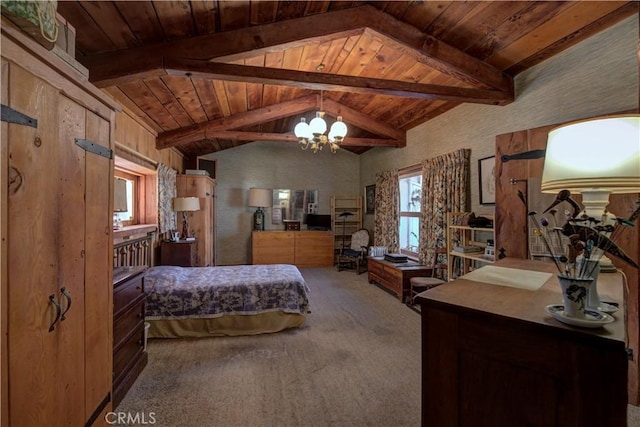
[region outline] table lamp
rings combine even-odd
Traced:
[[[549,132],[546,151],[541,186],[542,193],[557,193],[561,190],[568,190],[572,193],[582,193],[582,202],[586,215],[601,220],[603,224],[612,223],[613,214],[608,215],[606,208],[609,203],[609,194],[636,193],[640,192],[640,114],[631,114],[602,117],[574,122],[556,128]],[[603,256],[600,261],[601,271],[615,271],[615,267],[607,257]]]
[[[249,193],[248,206],[257,208],[253,216],[253,231],[264,231],[265,215],[263,209],[272,205],[273,197],[273,191],[269,189],[254,188],[250,188]]]
[[[183,223],[182,238],[186,239],[190,237],[190,234],[188,222],[187,212],[200,210],[200,201],[198,197],[178,197],[173,199],[173,207],[174,211],[178,212],[182,212],[183,218]]]

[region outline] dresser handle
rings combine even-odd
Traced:
[[[55,295],[53,294],[49,296],[49,301],[55,306],[56,310],[56,316],[54,320],[51,324],[49,328],[49,332],[50,332],[54,331],[55,327],[54,326],[57,322],[59,319],[61,315],[61,309],[60,305],[55,299]]]
[[[65,315],[69,310],[71,308],[72,300],[71,296],[67,291],[65,287],[62,287],[60,290],[67,300],[67,306],[61,316],[61,321],[65,320]]]

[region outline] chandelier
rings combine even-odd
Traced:
[[[302,149],[306,151],[309,147],[315,153],[323,148],[328,143],[332,153],[336,153],[345,137],[347,133],[347,129],[346,125],[342,120],[342,116],[337,116],[337,121],[333,123],[328,135],[324,135],[327,129],[327,125],[324,119],[324,114],[322,100],[322,94],[321,92],[320,103],[320,111],[316,112],[316,117],[312,119],[308,125],[304,116],[299,123],[295,126],[294,132]]]

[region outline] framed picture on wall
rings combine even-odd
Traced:
[[[480,204],[485,205],[495,204],[495,156],[492,156],[484,158],[478,160],[479,191]]]
[[[375,184],[365,187],[364,197],[365,209],[365,214],[374,214],[375,210]]]

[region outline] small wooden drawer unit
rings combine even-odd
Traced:
[[[147,354],[144,350],[144,320],[145,300],[143,276],[146,267],[120,267],[114,269],[113,280],[113,302],[114,306],[113,321],[113,408],[115,409],[124,397],[147,363]]]
[[[178,241],[161,241],[161,265],[168,265],[188,267],[194,267],[198,266],[198,245],[197,240],[182,240]]]

